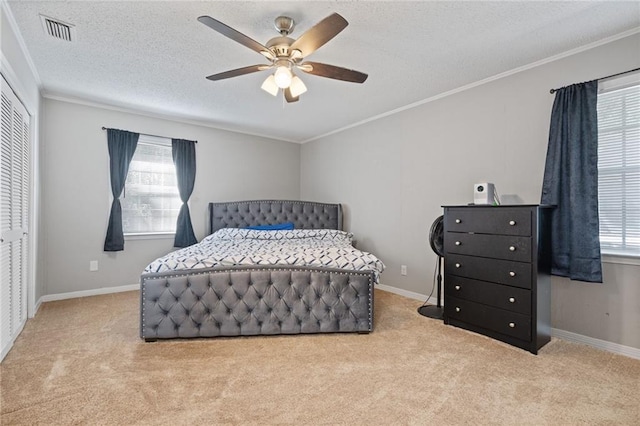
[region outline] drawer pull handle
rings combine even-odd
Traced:
[[[458,285],[457,284],[454,288],[456,289],[454,290],[460,290],[460,286]]]
[[[514,297],[510,297],[509,300],[510,303],[515,303],[515,299]]]
[[[516,276],[516,272],[512,271],[510,271],[509,274],[511,277],[515,277]]]
[[[516,324],[512,322],[510,322],[509,325],[510,328],[515,328]]]
[[[516,247],[515,246],[511,246],[510,245],[509,250],[513,252],[516,251]]]
[[[455,222],[456,224],[460,224],[462,221],[460,219],[456,219]]]
[[[455,266],[456,268],[460,268],[461,266],[461,264],[460,263],[456,263]]]
[[[455,308],[456,312],[460,312],[461,311],[460,307],[457,307]]]
[[[509,220],[509,224],[510,226],[514,226],[516,225],[516,221],[512,220],[510,222]]]
[[[456,241],[455,244],[456,246],[460,246],[461,244],[461,242],[460,241]]]

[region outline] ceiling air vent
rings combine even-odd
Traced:
[[[42,15],[40,15],[41,20],[45,33],[52,37],[63,40],[68,41],[75,41],[75,29],[73,25]]]

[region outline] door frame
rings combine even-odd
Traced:
[[[1,62],[0,73],[16,96],[25,108],[30,120],[30,152],[31,152],[29,177],[30,181],[28,231],[27,271],[26,275],[27,285],[27,318],[33,318],[38,310],[41,300],[36,301],[36,289],[38,241],[39,228],[38,228],[40,188],[39,181],[39,112],[38,108],[39,99],[35,101],[30,101],[22,84],[3,54],[0,58]]]

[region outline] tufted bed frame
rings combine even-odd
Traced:
[[[309,267],[275,266],[235,266],[145,274],[141,276],[140,336],[148,342],[158,339],[340,332],[369,333],[373,328],[374,272]],[[297,201],[258,200],[209,204],[210,233],[222,228],[293,222],[296,229],[342,229],[342,212],[340,204],[331,204]]]

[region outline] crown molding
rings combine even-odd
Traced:
[[[9,25],[17,40],[21,51],[25,58],[31,72],[39,89],[42,90],[42,82],[36,67],[27,48],[26,44],[23,38],[16,20],[6,0],[0,0],[0,7],[2,11],[7,18]]]
[[[300,144],[300,142],[282,138],[277,138],[272,136],[244,131],[212,124],[206,121],[193,119],[185,117],[177,117],[167,112],[154,111],[141,108],[116,105],[104,103],[104,100],[94,99],[89,99],[44,91],[41,92],[43,98],[103,109],[137,115],[179,123],[193,125],[218,130],[239,134],[262,138],[289,143]]]
[[[632,29],[574,49],[516,68],[495,75],[425,99],[395,109],[360,121],[320,135],[305,140],[301,142],[303,144],[330,136],[386,117],[450,96],[491,82],[559,60],[598,47],[630,36],[640,32],[640,26]]]

